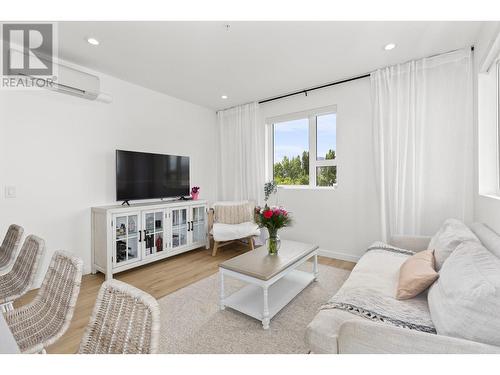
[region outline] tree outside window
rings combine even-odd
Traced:
[[[323,187],[334,186],[337,182],[336,139],[336,112],[324,113],[312,112],[305,116],[285,121],[277,121],[272,124],[273,150],[274,161],[273,166],[273,173],[274,181],[279,185],[303,185]],[[313,159],[309,156],[314,153]]]

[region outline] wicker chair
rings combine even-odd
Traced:
[[[21,239],[24,231],[23,227],[13,224],[10,225],[2,243],[0,247],[0,274],[8,269],[14,261],[18,248]]]
[[[32,302],[21,307],[5,313],[5,319],[22,353],[35,353],[40,352],[45,353],[45,348],[53,343],[64,334],[68,327],[72,318],[80,288],[82,273],[82,260],[67,252],[57,251],[53,256],[41,287]]]
[[[30,235],[25,240],[11,270],[7,273],[0,276],[0,306],[2,311],[7,311],[13,309],[13,301],[25,294],[30,288],[33,282],[41,256],[45,248],[44,240],[34,235]]]
[[[111,280],[103,283],[99,292],[90,322],[82,339],[79,350],[79,354],[142,354],[157,353],[159,344],[160,314],[158,302],[151,296],[140,290],[125,283],[115,280]]]

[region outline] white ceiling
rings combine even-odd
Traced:
[[[214,109],[220,109],[366,73],[380,67],[472,45],[478,35],[482,22],[416,22],[244,22],[61,22],[59,26],[59,54],[61,58],[176,97]],[[90,35],[100,40],[100,46],[91,46],[85,40]],[[396,43],[397,47],[391,51],[384,51],[383,46],[390,42]],[[223,93],[230,97],[226,100],[220,99]],[[230,27],[227,32],[224,25],[228,23]]]

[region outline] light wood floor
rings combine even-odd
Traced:
[[[211,257],[211,250],[201,249],[192,251],[115,275],[116,279],[123,281],[147,292],[158,299],[177,290],[209,276],[217,272],[219,263],[240,254],[248,249],[245,245],[236,244],[223,247],[215,257]],[[53,345],[47,349],[47,353],[75,353],[91,314],[99,288],[104,280],[104,275],[100,273],[94,275],[84,275],[81,288],[72,322],[66,334]],[[319,263],[343,269],[352,270],[354,263],[322,257],[319,257]],[[31,301],[37,290],[33,290],[16,302],[14,307],[18,307]]]

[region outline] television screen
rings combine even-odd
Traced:
[[[189,195],[190,191],[189,170],[189,157],[181,156],[156,154],[130,151],[116,150],[116,195],[118,201],[175,197],[179,197]]]

